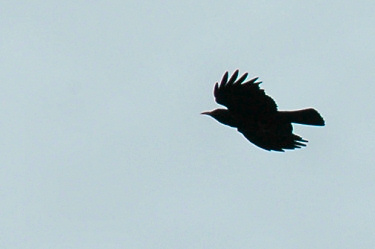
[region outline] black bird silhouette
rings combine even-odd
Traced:
[[[260,89],[259,84],[262,82],[256,82],[258,78],[254,78],[245,82],[248,72],[238,78],[239,71],[237,69],[228,81],[228,72],[225,73],[220,84],[217,81],[214,88],[214,94],[216,102],[227,107],[229,109],[218,109],[201,113],[211,116],[221,123],[235,128],[245,136],[248,140],[261,148],[271,151],[284,151],[284,149],[292,149],[304,147],[308,141],[299,136],[292,133],[293,130],[292,123],[297,123],[306,125],[325,126],[324,120],[316,110],[311,108],[294,111],[278,111],[275,101],[270,97],[265,94],[264,90]]]

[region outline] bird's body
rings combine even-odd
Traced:
[[[258,77],[245,82],[248,73],[246,73],[238,79],[238,71],[237,69],[228,81],[228,72],[225,73],[220,83],[215,83],[214,94],[216,102],[227,107],[229,109],[217,109],[210,112],[203,112],[202,114],[210,115],[218,121],[224,124],[235,128],[245,136],[249,141],[262,148],[267,150],[284,151],[284,149],[295,149],[305,145],[306,141],[299,136],[292,133],[293,130],[292,123],[296,123],[310,125],[324,126],[324,120],[316,110],[311,108],[295,111],[278,111],[277,106],[273,99],[265,94],[264,90],[259,88],[260,82],[256,82]]]

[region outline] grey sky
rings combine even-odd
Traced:
[[[7,1],[0,5],[0,102],[0,166],[0,248],[198,248],[316,249],[375,248],[375,222],[374,111],[375,1],[202,1]],[[295,126],[295,132],[310,141],[305,149],[284,153],[267,152],[252,145],[240,133],[198,113],[217,107],[212,96],[213,85],[227,69],[231,72],[237,68],[263,80],[262,88],[275,99],[280,109],[316,108],[326,120],[325,128]]]

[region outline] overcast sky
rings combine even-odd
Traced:
[[[3,1],[0,11],[0,223],[0,248],[78,248],[82,249],[109,248],[161,249],[254,248],[258,249],[375,248],[375,204],[374,125],[375,1],[327,1],[274,0],[262,1],[157,1],[36,1]],[[307,148],[283,153],[265,151],[248,142],[241,134],[199,113],[217,107],[212,95],[213,86],[227,70],[232,72],[236,69],[259,77],[266,92],[275,99],[281,110],[315,107],[326,120],[326,127],[295,126],[293,131],[309,141]]]

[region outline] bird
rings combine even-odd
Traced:
[[[223,124],[237,129],[248,140],[255,145],[265,150],[283,152],[286,150],[292,150],[306,146],[307,141],[300,136],[293,133],[293,123],[299,124],[317,126],[325,126],[325,121],[316,109],[310,108],[292,111],[278,111],[277,103],[260,88],[261,81],[257,81],[258,77],[246,81],[248,73],[244,73],[240,78],[238,69],[229,77],[228,70],[223,76],[220,83],[216,82],[214,89],[214,96],[217,103],[226,107],[228,109],[221,108],[211,111],[207,111],[200,113],[210,116]]]

